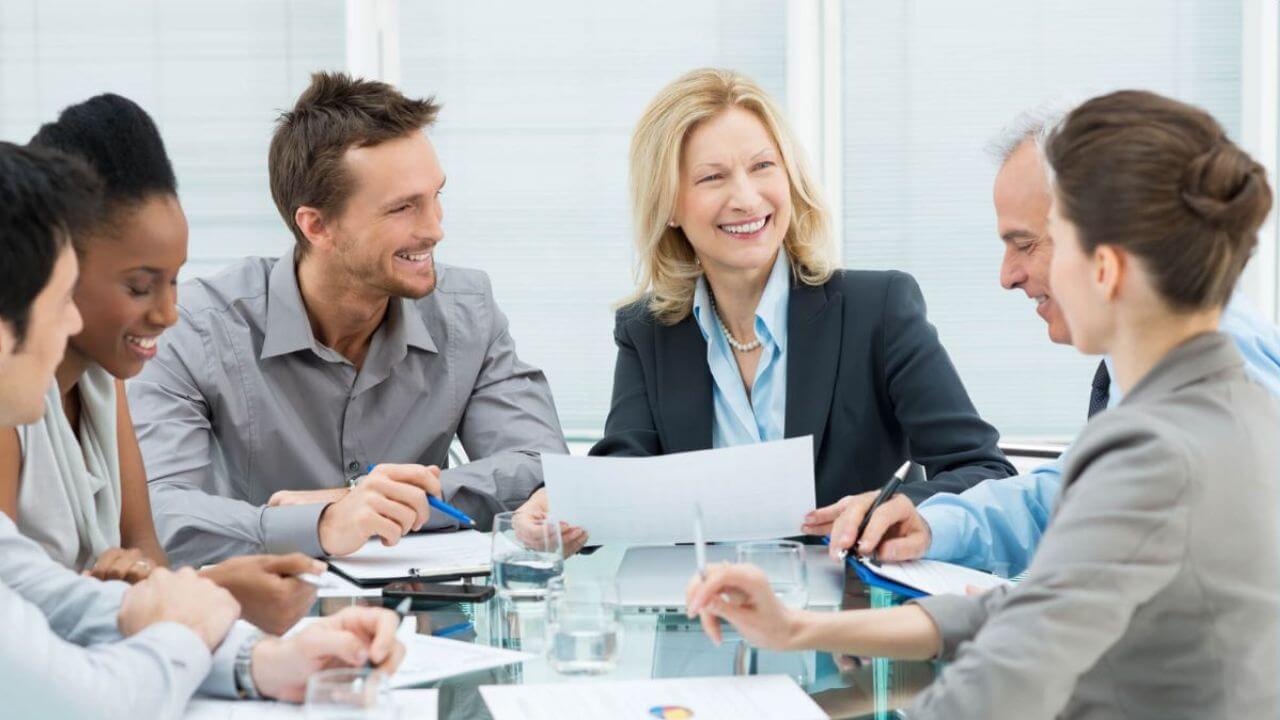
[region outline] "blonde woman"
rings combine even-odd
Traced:
[[[661,91],[641,117],[631,144],[631,188],[639,259],[637,294],[617,313],[615,384],[604,437],[591,451],[596,455],[653,455],[813,435],[818,509],[796,522],[797,533],[824,534],[853,495],[877,490],[908,457],[924,466],[930,482],[909,483],[903,490],[916,501],[938,491],[959,491],[984,479],[1014,474],[997,446],[998,432],[979,417],[925,313],[924,301],[915,280],[903,273],[839,270],[823,196],[775,102],[750,79],[729,70],[699,69],[682,76]]]

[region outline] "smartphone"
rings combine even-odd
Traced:
[[[494,595],[495,588],[490,585],[432,583],[413,581],[399,581],[388,584],[383,590],[384,597],[408,597],[416,599],[452,602],[476,603],[486,601]]]

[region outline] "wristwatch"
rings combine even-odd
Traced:
[[[261,632],[253,632],[239,648],[235,657],[233,675],[236,693],[240,699],[258,700],[262,697],[257,689],[252,677],[252,652],[263,636]]]

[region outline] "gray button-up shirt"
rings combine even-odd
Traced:
[[[292,256],[279,259],[249,258],[213,277],[186,282],[180,290],[179,323],[160,338],[158,354],[128,386],[130,406],[147,471],[155,521],[160,538],[174,562],[200,564],[246,553],[299,551],[322,556],[316,527],[323,504],[265,508],[274,491],[341,488],[375,462],[447,465],[449,445],[456,434],[473,462],[441,473],[444,498],[483,523],[495,513],[521,504],[541,483],[540,453],[568,453],[544,373],[518,359],[505,317],[495,303],[487,276],[481,271],[437,265],[437,289],[421,300],[393,299],[360,371],[341,355],[316,341],[300,294]],[[453,522],[434,512],[429,527],[447,527]]]

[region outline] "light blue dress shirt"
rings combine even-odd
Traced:
[[[750,397],[746,393],[734,354],[725,337],[712,307],[710,291],[704,276],[698,279],[694,297],[693,316],[707,343],[707,362],[713,378],[713,403],[712,448],[718,448],[783,439],[785,430],[787,318],[790,286],[790,266],[785,252],[779,251],[756,310],[754,331],[762,346]]]
[[[921,504],[918,509],[930,526],[932,541],[925,557],[964,565],[1008,576],[1016,576],[1027,568],[1047,525],[1061,488],[1061,460],[1055,460],[1026,474],[1008,478],[987,480],[959,494],[936,494]],[[1219,330],[1232,338],[1244,359],[1246,374],[1275,395],[1280,397],[1280,330],[1257,312],[1248,299],[1237,293],[1224,311]],[[1122,397],[1109,358],[1105,358],[1112,379],[1108,407],[1116,405]]]

